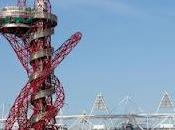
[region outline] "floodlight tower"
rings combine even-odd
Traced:
[[[54,32],[54,28],[57,24],[57,17],[51,13],[51,5],[49,0],[34,0],[34,7],[27,7],[26,0],[17,0],[17,6],[13,6],[5,7],[0,11],[0,31],[3,36],[8,40],[11,46],[15,52],[18,58],[25,69],[29,78],[26,84],[16,99],[14,104],[10,110],[9,115],[5,123],[5,130],[10,130],[17,124],[18,130],[54,130],[58,128],[55,125],[55,117],[57,113],[64,103],[64,92],[63,88],[58,79],[54,74],[54,70],[61,62],[71,51],[77,44],[80,40],[83,35],[79,32],[74,34],[56,50],[52,47],[51,42],[51,36]]]

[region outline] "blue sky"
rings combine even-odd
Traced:
[[[132,97],[143,110],[148,111],[155,111],[162,93],[165,90],[173,96],[175,95],[175,45],[175,7],[174,9],[175,1],[173,0],[141,0],[96,0],[92,1],[84,0],[51,0],[52,4],[53,13],[58,14],[59,22],[52,40],[55,48],[59,47],[71,34],[77,31],[81,31],[83,33],[83,37],[80,43],[73,51],[59,66],[55,72],[64,86],[66,97],[66,103],[65,108],[68,113],[81,113],[85,108],[88,112],[97,93],[101,92],[105,96],[110,108],[116,107],[118,102],[124,97],[128,95]],[[23,69],[6,40],[1,35],[0,54],[1,63],[0,61],[0,84],[1,88],[0,95],[0,103],[12,104],[20,90],[24,85],[27,79],[26,75]],[[6,5],[5,0],[0,1],[1,6]]]

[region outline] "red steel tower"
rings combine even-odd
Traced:
[[[77,44],[80,40],[83,35],[79,32],[74,34],[56,50],[52,47],[51,42],[51,36],[54,32],[54,28],[57,24],[57,17],[51,13],[51,5],[49,0],[34,0],[34,7],[27,7],[26,0],[18,0],[17,6],[11,6],[3,8],[0,12],[0,31],[3,36],[8,40],[11,46],[15,52],[18,58],[25,69],[29,78],[26,84],[16,99],[14,104],[10,110],[8,117],[5,123],[5,130],[10,130],[17,126],[19,130],[54,130],[58,129],[55,124],[56,122],[55,117],[60,109],[64,103],[64,92],[63,88],[58,79],[54,74],[54,70],[61,62],[71,51]]]

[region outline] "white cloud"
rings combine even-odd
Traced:
[[[101,8],[105,10],[110,11],[112,13],[120,14],[124,15],[135,16],[139,15],[139,11],[138,11],[133,7],[132,6],[127,4],[120,1],[114,0],[91,0],[93,1],[85,0],[63,0],[55,1],[57,0],[52,0],[53,3],[59,7],[65,8],[68,9],[72,7],[82,8],[87,7],[92,7]]]

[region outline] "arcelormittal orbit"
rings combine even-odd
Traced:
[[[49,0],[35,0],[33,8],[26,5],[26,0],[18,0],[16,6],[4,7],[0,12],[0,31],[3,36],[8,40],[11,46],[15,52],[22,65],[26,71],[29,78],[26,84],[21,91],[10,110],[9,114],[5,123],[5,130],[10,130],[17,126],[19,130],[57,130],[56,122],[55,117],[64,103],[64,91],[62,86],[60,82],[54,73],[54,70],[61,62],[71,51],[77,44],[80,40],[83,35],[79,32],[74,34],[56,50],[52,47],[51,40],[51,36],[54,32],[54,29],[57,24],[57,18],[51,11],[51,5]]]

